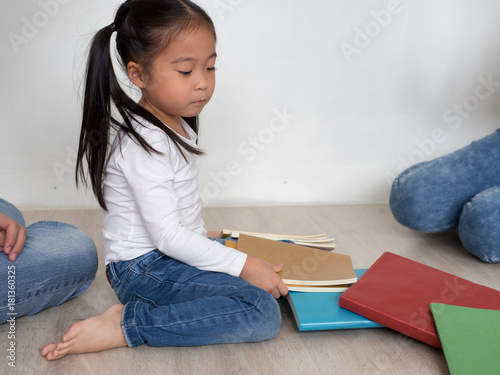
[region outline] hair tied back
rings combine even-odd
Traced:
[[[119,30],[124,22],[130,10],[130,0],[127,0],[120,6],[116,15],[114,21],[110,26],[113,32]]]

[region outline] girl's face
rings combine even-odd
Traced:
[[[211,98],[215,87],[215,69],[214,65],[216,60],[215,39],[212,33],[202,26],[197,29],[173,41],[169,45],[153,62],[150,73],[146,78],[139,65],[132,63],[128,64],[129,77],[134,84],[141,88],[143,96],[139,104],[149,110],[168,126],[176,129],[179,125],[180,117],[190,117],[198,115]]]

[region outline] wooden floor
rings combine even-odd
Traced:
[[[276,339],[261,343],[221,345],[187,348],[170,347],[154,348],[145,345],[137,348],[124,348],[95,353],[67,357],[55,362],[48,362],[38,354],[45,343],[57,341],[71,324],[102,312],[118,300],[106,281],[102,261],[101,222],[102,216],[99,210],[81,210],[77,211],[30,211],[24,212],[28,224],[38,220],[58,220],[76,225],[92,236],[100,252],[100,264],[96,280],[85,293],[73,300],[30,317],[19,318],[16,326],[17,336],[17,360],[15,369],[7,369],[7,359],[3,354],[2,374],[144,374],[287,374],[448,374],[445,358],[441,351],[386,328],[335,331],[299,332],[286,301],[281,301],[283,322],[280,334]],[[470,280],[500,290],[500,264],[484,264],[466,252],[453,233],[438,235],[424,235],[409,230],[395,223],[386,204],[378,205],[352,205],[228,208],[208,208],[203,210],[206,227],[213,230],[224,228],[299,234],[326,232],[336,239],[337,252],[351,256],[354,268],[367,268],[385,251],[390,251]],[[7,341],[7,328],[4,324],[0,329],[0,335]]]

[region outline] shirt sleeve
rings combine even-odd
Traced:
[[[124,160],[122,167],[141,216],[152,241],[161,252],[173,258],[200,269],[218,272],[223,272],[235,276],[239,276],[247,258],[246,254],[211,240],[205,236],[186,227],[183,222],[179,206],[179,198],[174,188],[174,173],[172,155],[170,147],[174,148],[177,146],[169,144],[168,139],[161,137],[150,143],[161,154],[149,153],[134,141],[130,141],[126,151],[122,153]]]

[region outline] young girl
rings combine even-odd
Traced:
[[[274,338],[278,333],[281,321],[280,309],[275,299],[287,294],[287,289],[277,274],[282,267],[246,255],[207,238],[200,213],[201,203],[197,188],[197,172],[194,156],[201,154],[196,144],[197,116],[213,95],[215,81],[216,39],[214,27],[206,12],[189,0],[128,0],[118,8],[114,22],[97,33],[91,45],[88,63],[77,173],[85,181],[83,166],[86,161],[93,190],[105,213],[103,226],[104,254],[108,278],[122,304],[112,306],[101,315],[77,323],[70,327],[59,343],[46,345],[40,353],[49,360],[57,359],[69,354],[98,351],[127,345],[131,347],[146,343],[152,346],[183,346],[258,341]],[[142,97],[137,104],[122,91],[113,70],[110,54],[110,40],[115,31],[117,50],[131,82],[141,90]],[[109,131],[116,127],[118,131],[112,146],[108,148]],[[121,126],[113,116],[112,103],[122,118]]]

